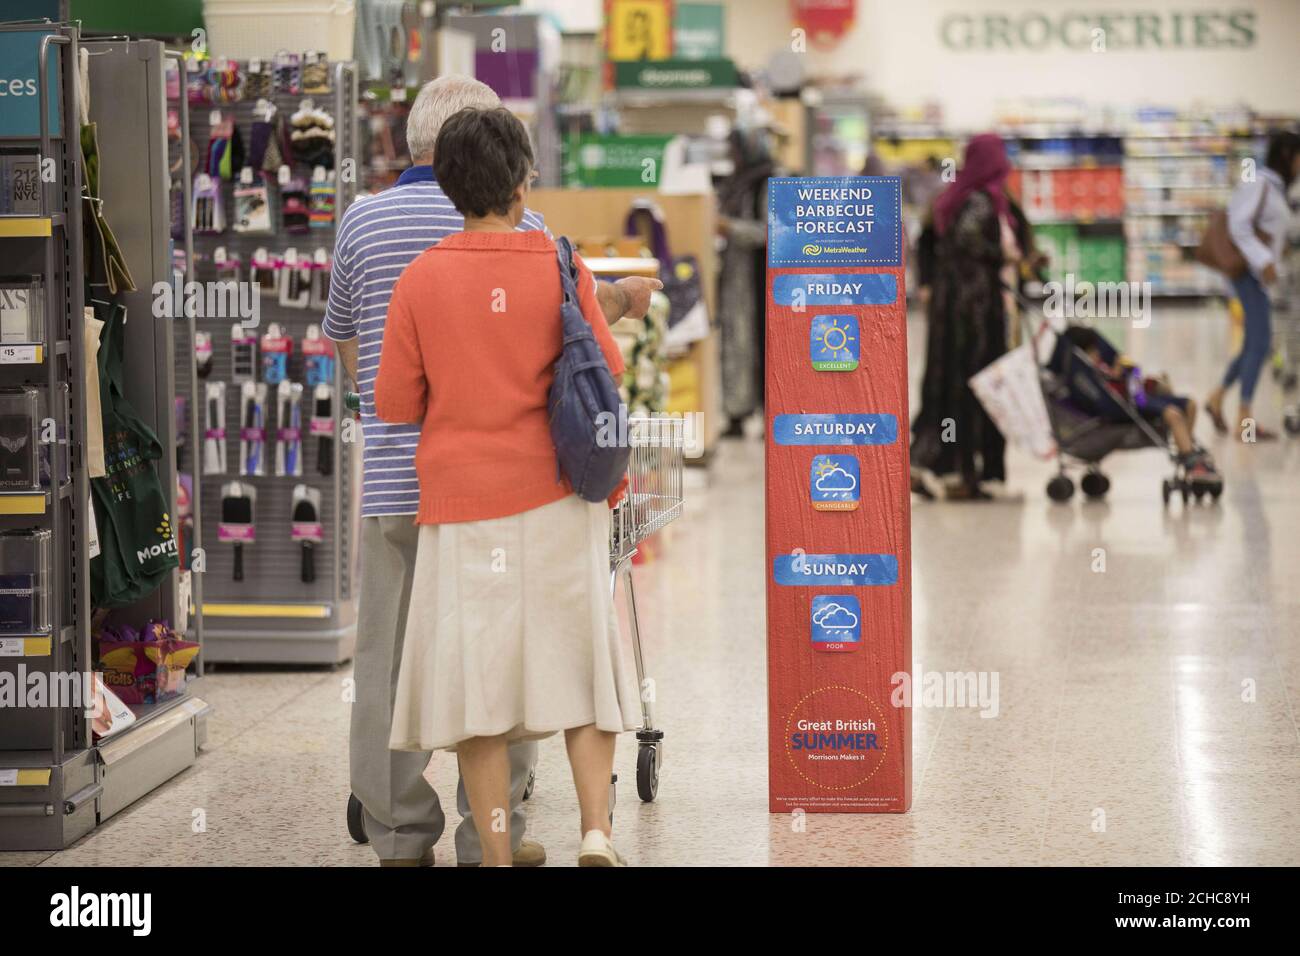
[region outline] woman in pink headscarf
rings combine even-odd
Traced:
[[[1004,272],[1019,256],[1013,236],[1006,182],[1011,169],[1002,140],[996,134],[982,134],[969,140],[964,165],[951,185],[934,201],[933,220],[937,242],[928,317],[927,355],[919,411],[913,423],[912,462],[915,488],[924,473],[945,480],[950,500],[984,500],[991,497],[981,483],[1005,480],[1005,441],[966,383],[970,377],[1004,353],[1007,347],[1007,305],[1003,292]]]

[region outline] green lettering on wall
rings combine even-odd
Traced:
[[[1047,51],[1055,47],[1079,52],[1102,48],[1098,40],[1104,39],[1105,51],[1211,49],[1247,49],[1256,45],[1257,13],[1249,9],[1199,9],[1161,13],[1143,9],[1091,13],[1081,6],[1058,13],[1044,2],[1044,10],[1012,13],[992,12],[978,15],[944,14],[937,24],[942,47],[957,52]]]

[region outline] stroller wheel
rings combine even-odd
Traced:
[[[1092,499],[1102,499],[1107,493],[1110,486],[1109,478],[1100,471],[1090,471],[1081,478],[1081,487],[1086,496]]]
[[[659,781],[659,769],[658,748],[657,744],[642,742],[638,750],[637,773],[637,783],[638,795],[643,802],[651,802],[656,798]]]
[[[1284,420],[1284,425],[1287,432],[1292,435],[1300,435],[1300,410],[1287,414]]]
[[[1183,482],[1180,485],[1182,501],[1185,506],[1190,502],[1191,490],[1187,483]]]
[[[1046,489],[1048,495],[1051,500],[1060,503],[1068,501],[1074,493],[1074,483],[1067,475],[1059,474],[1048,482]]]
[[[359,844],[365,844],[369,842],[365,829],[362,803],[354,794],[349,794],[346,817],[348,830],[353,841]]]
[[[1173,490],[1172,482],[1167,478],[1162,480],[1162,488],[1161,490],[1163,503],[1167,506],[1169,503]]]

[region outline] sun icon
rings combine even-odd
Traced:
[[[857,341],[853,336],[851,327],[846,321],[842,326],[837,319],[831,319],[823,325],[818,341],[827,355],[834,360],[846,360],[852,358],[853,354],[851,345]]]

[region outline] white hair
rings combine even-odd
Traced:
[[[407,138],[410,155],[417,164],[431,161],[439,131],[448,118],[463,109],[492,109],[501,105],[498,95],[487,85],[471,77],[450,73],[432,80],[421,89],[413,104],[407,120]]]

